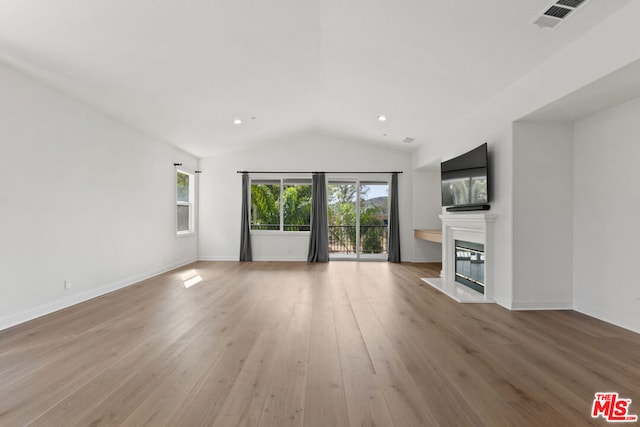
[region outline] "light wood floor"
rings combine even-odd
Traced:
[[[606,425],[602,419],[591,420],[590,410],[595,391],[618,391],[622,397],[634,399],[629,412],[640,415],[640,336],[574,312],[511,312],[495,305],[461,305],[422,283],[418,277],[436,274],[440,267],[426,264],[405,264],[334,262],[329,264],[200,262],[0,333],[0,425],[69,426],[77,425],[276,426],[558,426]],[[186,290],[183,281],[198,273],[204,280]]]

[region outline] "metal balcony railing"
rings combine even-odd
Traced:
[[[280,224],[251,224],[251,230],[261,230],[280,231]],[[302,225],[288,224],[284,224],[284,231],[310,231],[310,225]]]
[[[360,246],[362,254],[383,254],[387,253],[388,226],[384,225],[360,225]],[[356,254],[356,226],[345,226],[329,225],[329,253]]]
[[[388,225],[360,225],[360,246],[362,254],[387,254]],[[336,254],[356,254],[356,226],[329,225],[329,252]],[[251,224],[251,230],[261,230],[276,231],[280,230],[280,224]],[[310,231],[310,225],[298,225],[284,224],[284,231]]]

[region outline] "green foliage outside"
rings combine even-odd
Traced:
[[[280,218],[280,208],[279,204],[280,198],[280,184],[253,184],[251,187],[251,228],[259,230],[279,230]]]
[[[329,206],[328,213],[331,237],[337,242],[340,247],[348,253],[356,253],[356,208],[355,201],[357,197],[357,189],[355,184],[340,184],[338,185],[329,185]],[[360,232],[361,252],[370,254],[383,253],[385,248],[383,246],[386,229],[384,221],[384,207],[367,203],[365,198],[369,189],[365,186],[360,186],[360,222],[361,228]]]
[[[189,202],[189,175],[177,171],[176,177],[177,181],[177,201],[184,202]]]
[[[328,222],[330,226],[330,240],[336,242],[341,252],[356,253],[356,209],[357,187],[353,184],[328,185]],[[259,184],[254,183],[251,187],[251,228],[255,230],[280,230],[280,194],[281,188],[279,184]],[[360,193],[360,217],[361,231],[360,240],[362,253],[383,253],[386,235],[386,229],[384,219],[385,207],[369,203],[365,200],[368,190],[367,186],[361,186]],[[311,201],[311,185],[289,185],[285,184],[282,196],[284,231],[308,231],[310,227]]]
[[[385,248],[383,248],[383,243],[384,237],[387,231],[385,227],[379,227],[385,225],[382,218],[383,208],[379,206],[368,205],[361,209],[361,249],[362,253],[378,254],[385,252]],[[364,226],[379,226],[377,227],[362,227]]]
[[[251,218],[252,229],[263,230],[280,230],[280,184],[253,184],[251,188],[251,203],[252,207]],[[283,195],[283,209],[284,231],[308,231],[310,223],[311,201],[311,185],[285,185]]]
[[[310,231],[311,202],[311,185],[285,185],[283,197],[283,216],[285,231]]]

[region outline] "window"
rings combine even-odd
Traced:
[[[265,230],[291,232],[310,230],[311,197],[311,179],[302,179],[283,178],[279,179],[259,179],[251,181],[251,230]]]
[[[194,175],[181,171],[176,171],[176,229],[178,235],[191,234],[194,230]]]
[[[251,230],[280,230],[280,181],[264,180],[257,180],[251,182]]]

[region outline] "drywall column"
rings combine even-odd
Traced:
[[[573,219],[573,126],[569,123],[514,123],[513,142],[513,309],[563,309],[572,307]]]

